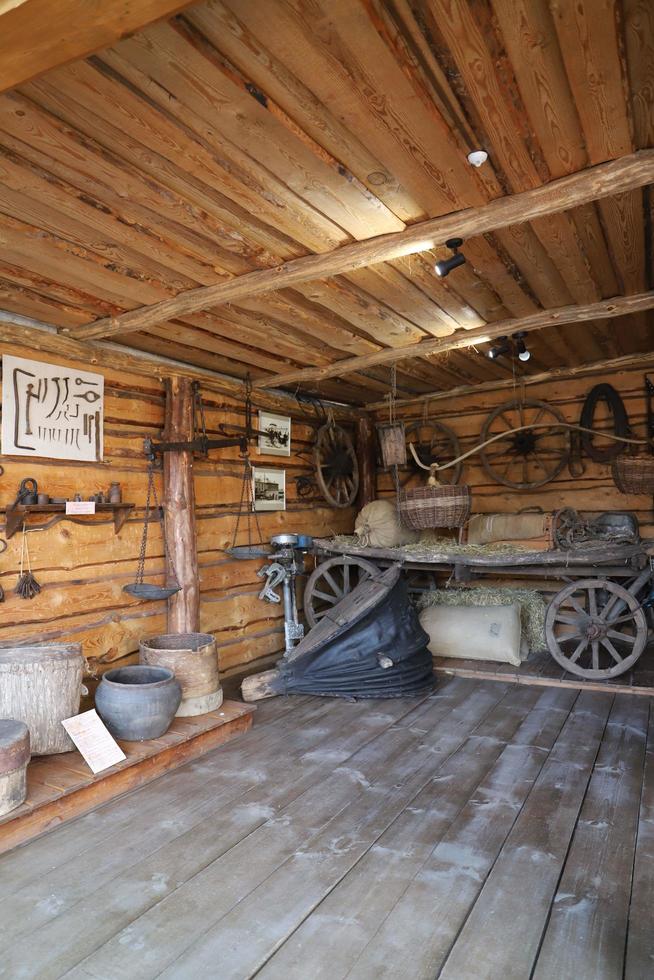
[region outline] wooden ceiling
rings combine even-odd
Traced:
[[[267,0],[209,0],[139,32],[88,58],[55,69],[0,96],[0,308],[70,329],[311,253],[323,252],[538,186],[654,144],[654,7],[649,0]],[[122,344],[232,375],[264,378],[544,310],[646,291],[654,286],[651,225],[654,197],[648,186],[465,241],[466,264],[441,280],[433,274],[434,261],[449,254],[442,246],[340,275],[244,299],[112,338]],[[548,327],[528,336],[532,359],[522,369],[535,372],[653,349],[654,313],[644,312],[616,319]],[[514,365],[484,357],[488,343],[475,348],[398,362],[397,381],[401,397],[510,376]],[[388,391],[390,367],[383,365],[306,386],[329,397],[360,404],[377,401]],[[486,149],[490,160],[477,170],[466,161],[468,151]]]

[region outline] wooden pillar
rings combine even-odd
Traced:
[[[361,413],[357,419],[356,432],[356,447],[360,473],[359,491],[357,501],[357,506],[359,510],[367,504],[376,499],[376,441],[375,430],[370,413]]]
[[[168,552],[180,586],[180,591],[168,599],[168,633],[199,632],[199,580],[195,518],[195,502],[193,472],[193,453],[188,451],[164,452],[164,498],[166,541]],[[173,377],[166,380],[165,441],[189,441],[194,436],[194,385],[190,378]]]

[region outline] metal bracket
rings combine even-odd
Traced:
[[[222,439],[210,439],[204,436],[199,436],[192,440],[174,442],[154,442],[151,438],[144,439],[144,450],[146,457],[150,460],[154,460],[157,455],[167,452],[182,451],[207,455],[209,450],[238,446],[242,454],[247,453],[249,440],[245,434],[241,436],[227,436]]]

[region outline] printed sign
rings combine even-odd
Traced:
[[[63,726],[94,774],[102,771],[126,759],[125,755],[94,709],[92,709],[62,721]]]
[[[104,379],[101,375],[3,354],[2,363],[2,454],[85,461],[101,461],[103,457],[103,429]]]

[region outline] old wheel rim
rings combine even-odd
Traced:
[[[407,448],[412,442],[421,461],[427,465],[431,463],[443,464],[457,458],[461,453],[460,443],[455,432],[443,423],[430,420],[412,422],[406,429]],[[407,451],[408,465],[399,468],[401,486],[424,484],[424,473],[415,463],[411,454]],[[464,465],[460,462],[454,466],[438,472],[439,482],[453,485],[458,484]]]
[[[516,489],[536,489],[548,483],[561,473],[569,460],[569,437],[566,430],[559,425],[565,421],[556,408],[545,402],[533,399],[509,401],[499,406],[489,415],[484,424],[481,436],[483,442],[506,431],[506,436],[480,451],[481,462],[488,475],[501,484]],[[511,429],[531,424],[540,426],[544,423],[552,423],[546,427],[510,434]]]
[[[377,566],[363,558],[343,556],[336,556],[318,565],[307,581],[304,596],[304,611],[308,624],[312,628],[335,606],[361,582],[378,573]]]
[[[547,610],[545,626],[548,648],[553,657],[566,671],[588,679],[607,679],[618,676],[631,668],[644,650],[647,640],[647,622],[636,598],[622,586],[608,580],[588,579],[569,584],[553,598]]]
[[[328,422],[320,428],[317,434],[313,455],[317,482],[324,499],[333,507],[344,508],[351,506],[356,499],[359,487],[359,467],[355,449],[349,434],[339,426]]]

